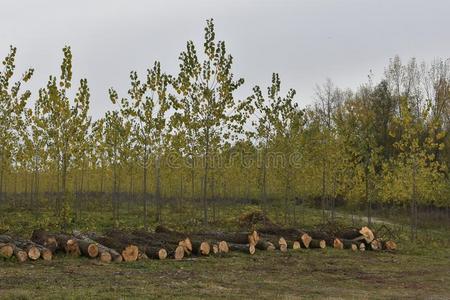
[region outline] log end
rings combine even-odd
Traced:
[[[302,242],[305,248],[309,248],[309,246],[312,240],[312,237],[308,234],[305,233],[301,235],[300,239]]]
[[[378,251],[376,250],[381,250],[382,246],[380,241],[376,239],[374,239],[370,244],[370,248],[373,250]]]
[[[124,248],[121,254],[122,254],[123,259],[127,262],[130,262],[138,260],[137,259],[139,254],[139,250],[137,246],[133,245],[129,245]]]
[[[301,245],[299,241],[294,241],[292,245],[292,249],[294,250],[298,250],[301,249]]]
[[[219,253],[219,248],[217,244],[213,244],[215,245],[212,245],[212,252],[215,254]]]
[[[68,255],[75,256],[75,257],[80,256],[81,252],[78,244],[76,240],[74,239],[68,239],[65,247],[65,251]]]
[[[97,245],[95,244],[90,244],[87,249],[88,256],[91,258],[94,258],[98,256],[99,250]]]
[[[321,249],[327,248],[326,247],[326,241],[324,240],[320,240],[319,245]]]
[[[375,237],[373,232],[370,228],[365,226],[360,229],[359,233],[364,236],[364,240],[365,239],[367,243],[371,243],[374,239]]]
[[[340,239],[336,238],[335,238],[333,242],[333,248],[341,250],[344,249],[344,245]]]
[[[209,254],[211,250],[211,248],[209,243],[204,241],[205,242],[201,242],[200,247],[200,254],[205,256],[209,255]]]
[[[188,238],[181,241],[179,241],[178,246],[184,247],[183,248],[186,255],[190,255],[192,252],[192,244],[189,238]]]
[[[32,260],[36,260],[41,256],[41,252],[37,247],[33,246],[30,246],[27,251],[28,257]]]
[[[288,249],[287,245],[284,244],[280,244],[279,247],[280,251],[283,252],[287,252],[288,250]]]
[[[184,247],[180,246],[177,246],[175,250],[174,257],[175,260],[180,260],[184,258],[185,251]]]
[[[228,243],[225,241],[220,241],[218,245],[219,251],[219,253],[228,253],[229,251]]]
[[[53,257],[52,251],[50,249],[44,248],[46,249],[41,250],[41,258],[46,261],[51,261]]]
[[[387,242],[386,240],[385,246],[386,250],[388,250],[393,251],[397,249],[397,245],[394,241],[390,240],[388,240]]]
[[[158,252],[158,257],[161,261],[162,260],[166,259],[168,254],[166,250],[163,248],[161,248]]]
[[[365,251],[365,244],[364,243],[360,243],[359,248],[360,251]]]
[[[112,259],[111,254],[109,252],[103,251],[105,252],[101,252],[99,256],[101,262],[106,263],[110,263]]]
[[[249,244],[249,254],[253,255],[256,251],[255,245]]]
[[[351,246],[351,250],[353,251],[357,251],[358,250],[358,246],[356,244],[352,244]]]
[[[14,252],[14,246],[10,244],[0,244],[0,257],[9,258],[11,258]]]
[[[20,250],[16,250],[14,254],[17,260],[22,263],[23,262],[27,261],[28,257],[27,253],[25,251],[18,249]]]

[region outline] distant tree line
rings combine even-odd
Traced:
[[[323,211],[324,219],[334,218],[337,201],[349,207],[366,209],[370,224],[373,205],[404,206],[410,208],[412,235],[416,235],[418,206],[429,206],[444,209],[450,206],[450,183],[448,171],[450,164],[450,61],[438,59],[428,64],[411,59],[405,65],[398,56],[391,60],[380,82],[374,83],[371,78],[354,91],[339,89],[329,80],[317,87],[315,104],[301,109],[295,99],[295,89],[282,92],[280,76],[274,73],[267,88],[255,86],[252,94],[240,100],[235,94],[245,81],[232,73],[233,58],[226,50],[225,42],[216,40],[213,21],[208,19],[201,51],[190,40],[179,58],[178,74],[166,74],[158,61],[142,75],[132,70],[128,94],[122,95],[112,88],[108,92],[113,108],[96,121],[89,115],[90,93],[87,79],[81,79],[73,93],[72,56],[70,47],[64,47],[60,75],[50,77],[47,84],[35,95],[23,87],[32,77],[33,69],[27,70],[16,83],[15,66],[16,48],[11,47],[0,71],[0,204],[25,205],[34,210],[51,209],[63,219],[69,214],[81,214],[90,196],[105,195],[116,221],[124,201],[142,206],[143,225],[147,227],[149,216],[148,204],[155,205],[157,223],[162,221],[161,209],[170,201],[201,204],[204,224],[210,220],[210,207],[217,199],[241,201],[253,199],[265,209],[274,203],[283,208],[285,223],[296,213],[296,203],[317,200]]]

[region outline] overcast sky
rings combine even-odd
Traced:
[[[142,73],[158,59],[167,72],[176,74],[179,54],[184,48],[187,40],[194,40],[200,48],[206,19],[214,17],[217,38],[226,41],[229,51],[234,57],[234,75],[247,79],[244,88],[239,92],[239,96],[247,96],[254,84],[265,86],[270,82],[272,72],[279,72],[285,89],[292,87],[298,91],[297,99],[303,106],[312,103],[315,84],[322,83],[329,77],[339,86],[353,88],[366,81],[370,69],[379,79],[390,58],[398,54],[405,60],[411,57],[428,61],[437,57],[450,58],[450,1],[446,0],[308,0],[259,0],[172,0],[150,1],[79,0],[75,1],[47,0],[0,0],[0,55],[3,59],[11,44],[18,47],[16,66],[21,74],[29,65],[37,69],[33,81],[29,86],[34,91],[45,84],[50,74],[58,74],[62,55],[62,48],[65,44],[72,46],[74,79],[85,77],[90,81],[92,114],[97,117],[110,107],[106,90],[113,85],[124,96],[128,88],[130,70],[138,70]]]

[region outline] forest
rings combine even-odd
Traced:
[[[34,69],[16,71],[16,48],[12,46],[3,60],[0,75],[0,204],[2,211],[30,211],[39,221],[54,224],[63,229],[77,228],[93,210],[109,216],[109,227],[121,227],[123,215],[132,210],[136,225],[147,229],[150,224],[162,224],[166,218],[189,211],[188,220],[204,226],[220,219],[221,207],[248,204],[259,206],[263,212],[275,211],[281,224],[296,224],[304,209],[312,207],[322,210],[322,222],[335,220],[337,208],[366,215],[369,226],[375,211],[401,211],[408,215],[412,240],[416,237],[422,211],[445,220],[449,220],[450,192],[449,166],[450,161],[450,60],[438,58],[431,62],[419,62],[413,58],[403,62],[398,56],[390,59],[380,80],[374,82],[372,73],[356,90],[338,88],[331,80],[317,86],[314,104],[301,108],[295,90],[283,87],[280,74],[268,74],[268,82],[254,87],[251,94],[241,98],[236,96],[246,81],[233,75],[233,55],[228,53],[225,42],[216,38],[213,20],[208,20],[204,29],[204,45],[196,45],[190,40],[178,57],[179,69],[175,74],[167,74],[158,60],[143,75],[131,70],[128,93],[122,95],[112,87],[105,93],[105,99],[91,99],[88,79],[72,79],[72,52],[70,46],[63,47],[60,73],[49,76],[48,83],[35,93],[27,89],[27,83],[33,79]],[[90,114],[90,101],[110,101],[115,108],[106,112],[103,117],[95,119]],[[0,226],[6,227],[3,219]]]

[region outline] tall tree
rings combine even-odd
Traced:
[[[22,85],[30,80],[33,74],[34,70],[30,69],[23,74],[20,80],[16,82],[12,82],[15,70],[15,60],[17,49],[11,46],[9,54],[2,60],[3,69],[0,70],[0,204],[3,200],[5,179],[5,174],[8,168],[12,153],[19,142],[20,134],[20,130],[22,126],[23,114],[27,101],[32,93],[28,90],[21,92]]]
[[[214,24],[212,19],[207,21],[204,39],[204,52],[205,58],[202,63],[198,56],[193,41],[188,41],[186,50],[180,54],[180,69],[177,80],[174,82],[174,86],[179,95],[176,102],[177,116],[180,120],[179,124],[183,126],[181,130],[186,131],[187,142],[191,143],[189,151],[197,150],[202,159],[203,178],[202,185],[203,219],[204,223],[208,224],[208,201],[207,197],[208,177],[210,169],[211,150],[220,146],[230,135],[229,129],[234,130],[232,124],[236,121],[239,105],[233,97],[233,93],[244,83],[243,79],[234,80],[232,72],[233,57],[227,53],[224,41],[215,42]],[[191,153],[193,157],[198,153]]]

